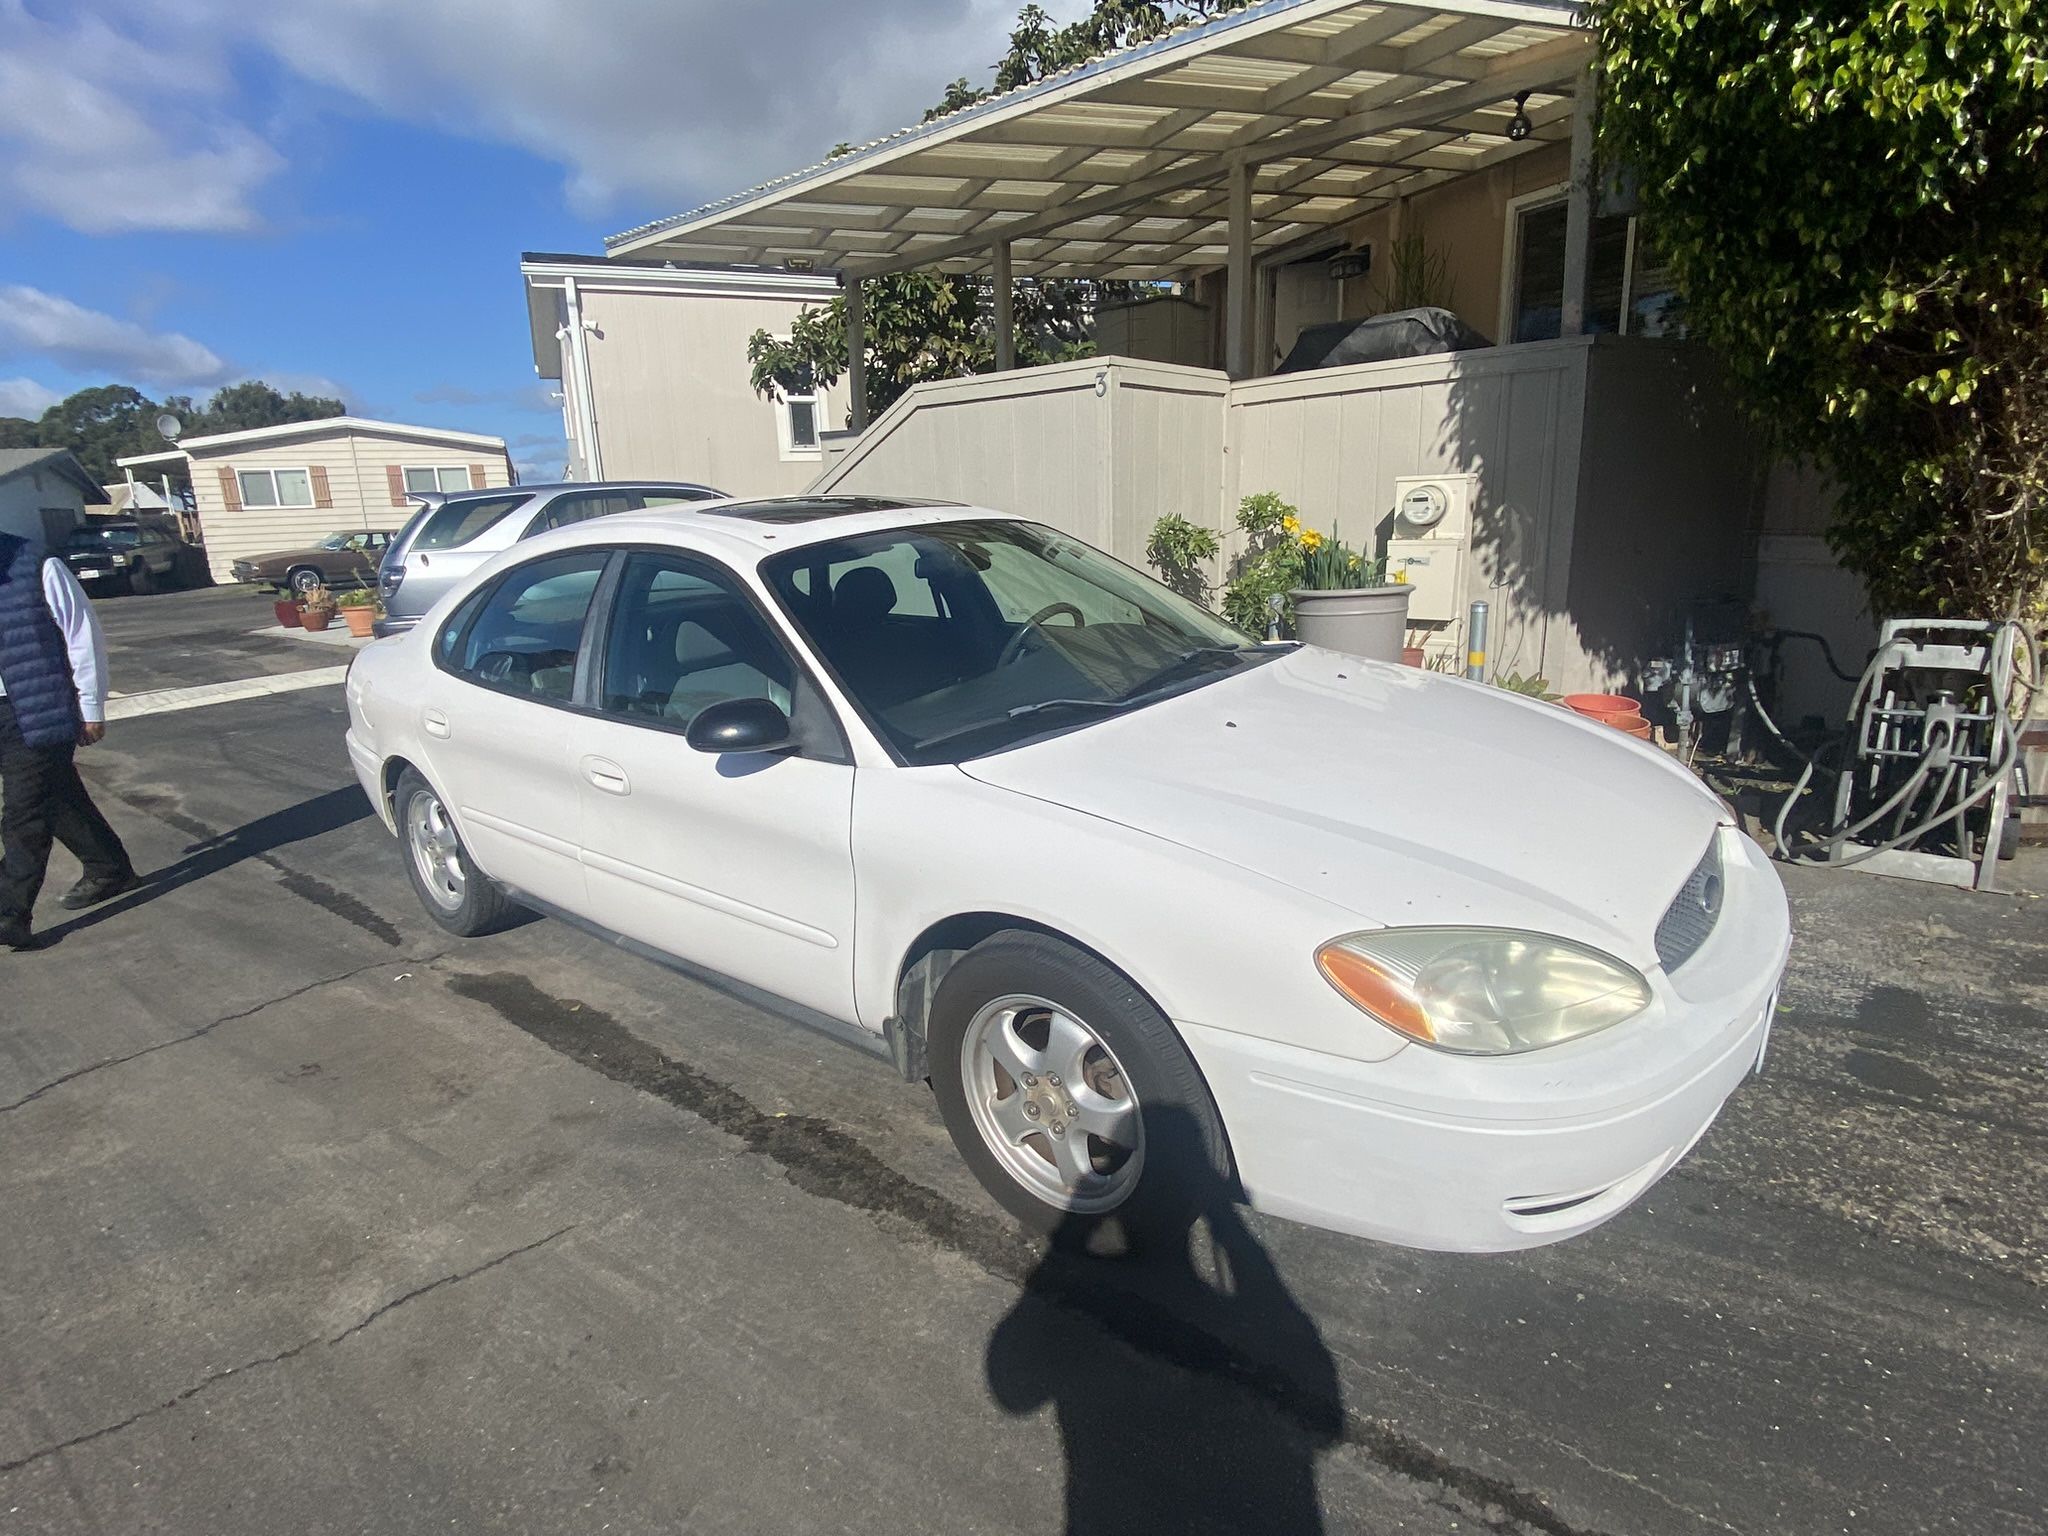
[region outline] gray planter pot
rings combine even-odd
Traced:
[[[1399,664],[1405,641],[1408,607],[1413,588],[1405,584],[1389,584],[1375,587],[1319,591],[1295,590],[1290,595],[1295,606],[1295,627],[1298,638],[1305,643],[1369,659]]]

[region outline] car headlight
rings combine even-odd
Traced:
[[[1636,970],[1596,950],[1561,938],[1504,929],[1434,927],[1386,929],[1331,940],[1316,951],[1317,966],[1334,988],[1362,1011],[1411,1040],[1448,1052],[1487,1055],[1519,1053],[1584,1037],[1640,1014],[1652,1000],[1648,984]]]

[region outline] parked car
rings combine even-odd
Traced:
[[[412,634],[358,654],[347,681],[349,753],[431,918],[458,936],[487,932],[520,906],[566,917],[644,955],[732,979],[928,1078],[958,1151],[998,1201],[1040,1229],[1167,1224],[1193,1175],[1234,1178],[1254,1206],[1338,1230],[1430,1248],[1487,1251],[1538,1245],[1585,1231],[1625,1209],[1687,1153],[1763,1055],[1789,942],[1788,908],[1775,871],[1710,791],[1660,751],[1547,703],[1447,676],[1245,637],[1202,608],[1069,536],[983,510],[845,498],[791,498],[606,519],[540,536],[463,578]]]
[[[68,533],[61,556],[89,594],[119,591],[143,594],[181,583],[186,578],[189,546],[183,539],[174,517],[142,515],[125,519],[92,519]]]
[[[335,589],[372,585],[376,580],[380,563],[393,535],[388,531],[336,531],[308,546],[234,560],[230,572],[236,582],[261,584],[303,596],[320,585]]]
[[[424,492],[413,498],[422,505],[386,550],[377,580],[384,612],[374,631],[384,637],[410,629],[444,592],[508,546],[532,535],[593,518],[661,506],[723,498],[725,493],[703,485],[685,482],[566,482],[441,495]]]

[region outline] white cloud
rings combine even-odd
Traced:
[[[24,375],[11,378],[0,378],[0,417],[36,419],[60,398],[57,392]]]
[[[240,372],[208,347],[178,332],[153,330],[26,285],[0,283],[0,358],[31,357],[47,360],[70,372],[106,375],[117,381],[190,390],[209,389],[238,376]]]
[[[62,22],[38,18],[19,0],[0,0],[0,209],[25,208],[45,213],[84,233],[102,235],[144,231],[233,232],[254,229],[260,221],[249,199],[285,163],[276,150],[228,109],[234,89],[223,40],[169,26],[125,25],[80,11],[67,11]]]

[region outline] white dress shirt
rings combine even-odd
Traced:
[[[107,692],[107,668],[104,636],[87,594],[62,561],[52,557],[43,564],[43,580],[46,603],[65,641],[83,721],[103,722]],[[5,679],[0,678],[0,697],[6,694]]]

